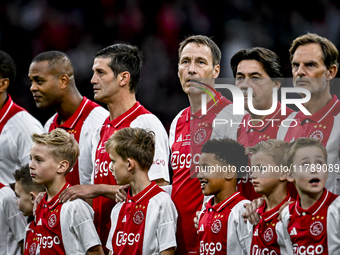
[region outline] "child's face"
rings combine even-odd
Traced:
[[[294,179],[295,185],[300,195],[301,194],[314,195],[322,193],[324,187],[328,176],[328,168],[326,171],[320,170],[313,171],[313,169],[320,169],[320,166],[326,166],[327,161],[321,149],[315,146],[306,147],[300,148],[296,151],[294,156],[291,170],[291,174]]]
[[[109,156],[111,160],[110,167],[111,168],[109,168],[115,178],[117,182],[117,184],[121,185],[128,184],[129,182],[129,178],[130,174],[128,170],[128,161],[123,160],[123,158],[117,154],[116,150],[113,148],[109,150]]]
[[[215,158],[215,154],[211,153],[202,153],[199,160],[200,170],[197,177],[199,180],[201,184],[201,188],[204,195],[214,195],[218,193],[223,190],[223,186],[225,183],[224,173],[222,170],[223,165],[217,160]]]
[[[24,216],[29,216],[33,215],[33,206],[32,197],[31,195],[26,193],[23,188],[20,181],[15,183],[15,192],[17,197],[17,201],[18,209],[22,212]]]
[[[42,184],[47,185],[50,183],[52,183],[57,175],[57,170],[59,166],[59,162],[57,162],[51,153],[49,147],[43,144],[34,143],[31,149],[30,157],[31,161],[29,165],[32,179],[36,184]]]
[[[251,156],[251,165],[252,167],[256,166],[256,168],[253,168],[254,170],[251,175],[252,181],[256,193],[262,194],[266,196],[270,195],[280,182],[281,172],[274,171],[280,169],[276,164],[271,156],[266,154],[262,152],[257,152]]]

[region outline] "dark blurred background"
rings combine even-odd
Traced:
[[[177,75],[177,51],[179,42],[189,35],[204,34],[212,38],[222,50],[221,77],[232,78],[229,61],[232,55],[241,49],[256,46],[269,48],[280,56],[284,72],[284,77],[291,77],[291,73],[288,50],[293,39],[307,32],[312,32],[327,37],[339,48],[340,44],[340,0],[334,0],[283,1],[261,0],[232,0],[228,1],[188,0],[161,1],[133,0],[49,0],[0,0],[0,49],[10,54],[16,62],[18,73],[16,83],[12,84],[9,91],[15,101],[26,109],[43,123],[53,114],[54,110],[37,110],[29,89],[30,85],[27,75],[29,64],[34,56],[44,51],[57,50],[67,53],[73,62],[77,86],[82,94],[93,100],[93,92],[91,82],[93,57],[98,50],[109,45],[120,42],[137,45],[143,51],[144,65],[136,97],[145,107],[158,116],[168,130],[171,121],[180,110],[188,106],[188,100],[181,88]],[[332,88],[339,97],[338,84]]]

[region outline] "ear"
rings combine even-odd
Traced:
[[[135,169],[136,165],[136,161],[130,158],[127,158],[128,167],[128,171],[133,171],[131,170]]]
[[[127,86],[125,85],[129,85],[131,76],[130,77],[130,73],[127,71],[123,71],[125,72],[121,72],[118,76],[119,85],[122,87]]]
[[[30,200],[32,204],[33,202],[33,205],[37,195],[36,193],[31,191],[29,194],[30,194]]]
[[[0,81],[0,93],[7,91],[7,90],[9,86],[9,78],[1,78]]]
[[[295,180],[291,172],[287,172],[286,175],[287,173],[287,177],[286,178],[288,182],[290,182],[294,183]]]
[[[214,79],[218,78],[220,71],[220,65],[218,64],[214,66],[213,73],[213,77]]]
[[[327,71],[326,73],[326,77],[328,81],[332,80],[336,75],[338,70],[338,67],[336,65],[332,65]]]
[[[67,160],[63,160],[59,162],[59,167],[58,165],[57,173],[61,174],[65,174],[67,171],[69,167],[69,162]]]
[[[236,167],[229,165],[228,168],[228,172],[227,170],[224,174],[224,178],[227,180],[234,179],[232,178],[237,178],[237,171]]]
[[[59,80],[60,85],[60,89],[62,89],[62,90],[66,88],[68,86],[69,82],[69,78],[67,74],[63,74],[61,75],[60,75],[58,80]]]
[[[280,174],[279,180],[282,182],[282,181],[286,181],[288,179],[288,175],[291,174],[286,171],[282,171]]]
[[[277,80],[274,80],[273,83],[273,87],[276,87],[279,91],[280,85],[281,87],[281,82]]]

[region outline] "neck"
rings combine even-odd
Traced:
[[[332,97],[328,89],[327,93],[323,92],[322,92],[315,94],[312,95],[310,100],[306,103],[304,105],[307,110],[312,114],[316,113],[317,112],[327,105],[327,103],[331,101]]]
[[[324,191],[323,189],[322,191],[316,194],[307,194],[299,192],[300,202],[299,200],[301,208],[305,209],[306,210],[310,208],[313,204],[319,200],[322,195]]]
[[[7,94],[5,91],[4,93],[0,93],[0,110],[1,110],[6,102],[7,98]]]
[[[81,103],[83,99],[83,97],[79,92],[78,90],[74,90],[76,91],[72,91],[65,93],[65,97],[62,101],[60,105],[55,109],[58,112],[59,116],[60,125],[61,125],[69,119],[76,111]]]
[[[253,126],[255,126],[262,121],[259,120],[264,120],[269,115],[257,115],[249,111],[249,109],[246,110],[249,112],[251,118],[251,122]],[[272,101],[270,105],[270,106],[265,109],[256,109],[259,110],[267,110],[271,108],[272,106]],[[278,106],[278,104],[275,109],[275,112],[276,110]]]
[[[143,170],[139,170],[138,172],[130,182],[131,190],[132,194],[130,195],[134,196],[141,192],[142,191],[151,184],[151,182],[146,172],[145,171],[145,174]]]
[[[279,184],[279,185],[276,186],[277,188],[267,196],[265,196],[266,206],[265,212],[271,210],[280,204],[287,196],[287,192],[286,183],[284,188],[283,186]]]
[[[219,192],[220,193],[215,194],[214,199],[214,205],[216,205],[222,202],[231,196],[236,192],[236,185],[235,187],[229,183],[226,185],[225,185],[224,189]],[[233,187],[230,187],[231,186]]]
[[[59,178],[57,178],[50,184],[45,184],[46,191],[47,195],[47,202],[51,200],[55,195],[57,195],[64,186],[66,184],[66,180],[67,179],[63,178],[59,180]]]
[[[126,93],[118,95],[117,96],[114,100],[111,100],[111,102],[107,103],[107,106],[109,110],[110,114],[110,119],[111,121],[123,114],[131,108],[132,108],[135,103],[137,102],[136,99],[135,94],[133,93],[127,92],[129,93]]]
[[[201,110],[201,94],[196,94],[192,95],[188,95],[189,99],[190,106],[191,110],[191,113],[194,114],[200,110]],[[209,95],[207,98],[207,106],[212,99]]]

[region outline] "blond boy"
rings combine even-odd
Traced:
[[[103,254],[101,244],[93,223],[93,210],[86,202],[80,199],[69,201],[63,204],[59,203],[59,194],[66,188],[70,186],[65,180],[65,176],[73,167],[79,155],[79,147],[74,137],[65,131],[59,128],[48,133],[32,135],[33,145],[30,154],[31,162],[29,166],[32,179],[35,184],[44,185],[47,193],[37,207],[36,212],[36,231],[38,239],[37,253],[42,255],[46,254],[50,255],[55,254]]]

